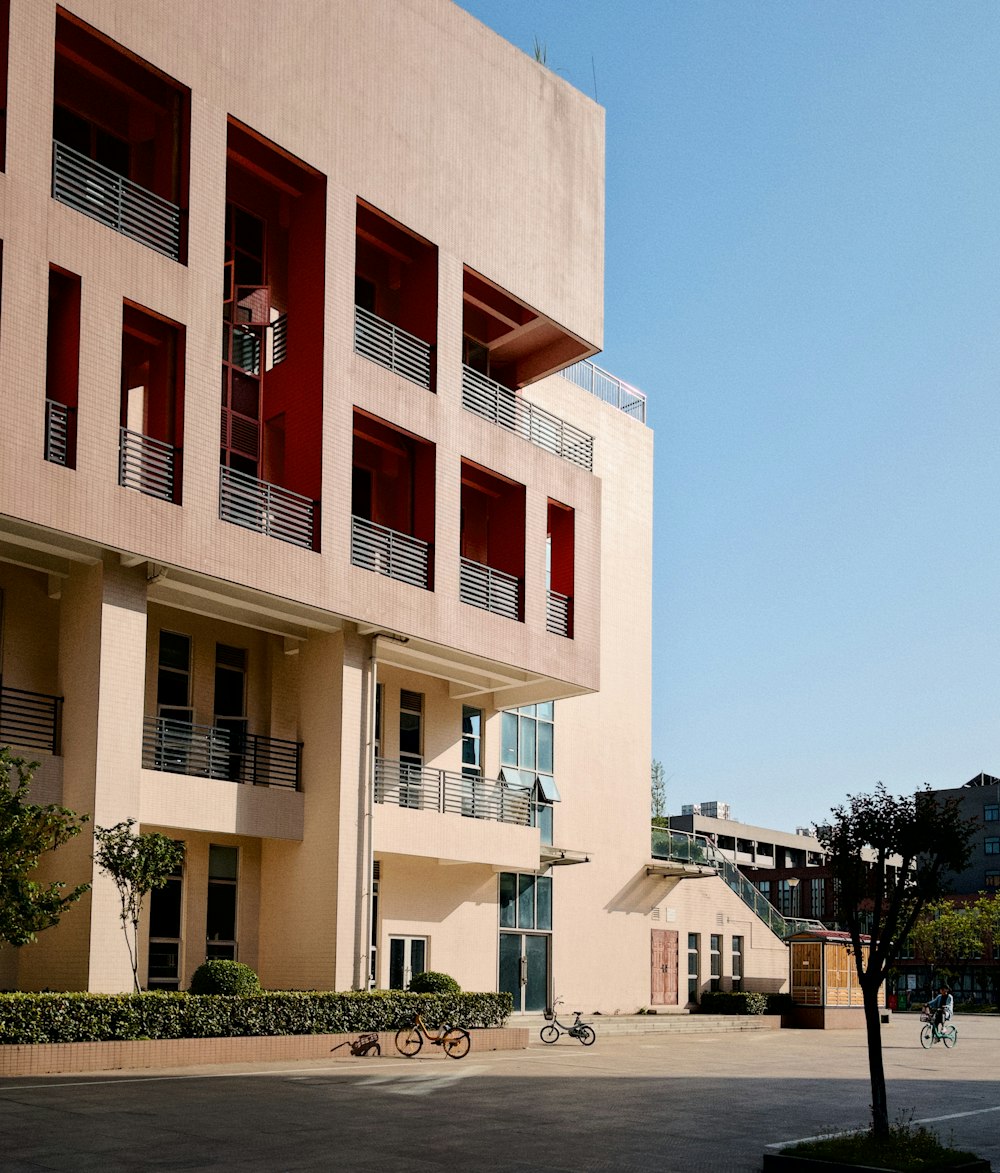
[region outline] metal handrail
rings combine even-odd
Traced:
[[[54,198],[127,237],[137,241],[174,260],[180,260],[181,211],[177,206],[63,143],[53,141],[53,177],[52,194]]]
[[[177,451],[172,445],[137,432],[130,430],[123,426],[120,430],[119,465],[119,484],[124,487],[135,489],[147,495],[169,501],[174,499],[175,460]]]
[[[46,411],[45,422],[45,460],[67,467],[72,463],[74,445],[73,428],[75,421],[76,408],[47,398],[45,404]]]
[[[520,620],[520,581],[518,577],[463,557],[460,561],[460,598],[462,602],[514,620]]]
[[[646,397],[644,393],[601,368],[589,360],[583,360],[559,372],[562,376],[596,397],[643,423],[646,423]]]
[[[524,826],[533,825],[533,797],[530,790],[511,786],[502,780],[471,776],[392,759],[376,758],[374,796],[376,803],[394,805],[414,809],[429,810]]]
[[[758,917],[779,937],[783,939],[796,932],[807,930],[821,930],[825,927],[820,921],[804,918],[792,918],[783,916],[724,853],[705,836],[654,826],[652,830],[651,851],[653,857],[712,868]]]
[[[572,598],[550,589],[547,593],[546,630],[550,633],[562,636],[569,637],[571,632],[571,620]]]
[[[355,305],[354,349],[357,353],[420,386],[429,389],[431,384],[431,345],[422,339],[387,321],[360,306]]]
[[[142,766],[147,769],[207,778],[298,790],[301,783],[301,759],[302,743],[242,732],[232,728],[198,725],[169,718],[147,716],[143,723]]]
[[[315,502],[303,495],[222,465],[220,469],[220,517],[224,520],[307,549],[313,548]]]
[[[462,400],[464,408],[497,425],[520,435],[534,444],[588,470],[593,468],[593,437],[580,429],[526,399],[521,395],[470,367],[463,365]]]
[[[351,563],[356,566],[425,589],[429,588],[430,574],[430,543],[356,516],[352,516]]]
[[[60,718],[63,697],[0,685],[0,744],[42,750],[56,755],[59,751]]]

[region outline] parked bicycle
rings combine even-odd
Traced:
[[[947,1049],[957,1045],[957,1028],[949,1022],[939,1026],[934,1023],[934,1012],[925,1009],[920,1016],[921,1023],[920,1038],[921,1045],[926,1049],[938,1042],[942,1042]]]
[[[572,1024],[566,1025],[558,1020],[556,1008],[563,999],[558,999],[554,1002],[553,1008],[545,1010],[546,1025],[541,1028],[540,1035],[541,1040],[547,1044],[553,1044],[560,1038],[562,1033],[579,1040],[582,1045],[589,1046],[595,1042],[596,1034],[591,1024],[581,1022],[581,1010],[574,1011],[574,1020]]]
[[[398,1031],[395,1037],[395,1044],[400,1053],[407,1057],[414,1057],[421,1049],[425,1040],[433,1045],[442,1047],[446,1055],[454,1059],[460,1059],[470,1051],[471,1037],[468,1031],[445,1023],[440,1026],[436,1032],[429,1030],[418,1011],[410,1024]]]

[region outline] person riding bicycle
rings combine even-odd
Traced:
[[[939,994],[924,1005],[926,1009],[934,1012],[932,1021],[935,1031],[939,1030],[943,1023],[951,1019],[954,1009],[954,999],[947,986],[941,985]]]

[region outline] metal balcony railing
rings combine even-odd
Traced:
[[[694,864],[714,869],[728,885],[758,917],[779,937],[783,939],[794,933],[806,930],[822,930],[825,926],[816,920],[783,916],[720,849],[704,836],[653,826],[651,852],[654,858]]]
[[[272,366],[275,366],[286,360],[287,354],[288,314],[282,314],[271,323],[272,339],[272,354],[271,358]]]
[[[428,589],[430,578],[430,547],[427,542],[353,515],[352,528],[351,561],[354,565],[417,587]]]
[[[181,213],[177,206],[60,142],[53,142],[53,198],[130,238],[174,260],[179,260]]]
[[[462,602],[514,620],[520,620],[520,582],[518,578],[505,572],[462,558],[460,568],[460,598]]]
[[[50,462],[69,467],[72,461],[76,409],[53,400],[46,399],[45,436],[45,459]]]
[[[532,825],[532,795],[530,790],[512,787],[502,781],[469,776],[395,760],[378,758],[375,764],[375,802],[417,809],[460,814],[465,816],[524,826]]]
[[[354,348],[357,353],[423,387],[429,389],[431,381],[431,346],[425,341],[390,323],[359,306],[355,306]]]
[[[467,366],[463,366],[462,403],[464,408],[499,426],[516,433],[538,446],[588,470],[593,468],[593,437],[549,412],[524,399],[521,395]]]
[[[547,594],[546,629],[550,633],[566,637],[570,637],[571,629],[571,619],[572,601],[571,597],[549,590]]]
[[[598,398],[643,423],[646,423],[646,398],[645,394],[589,361],[584,360],[561,371],[562,376]]]
[[[220,517],[224,520],[307,549],[313,549],[314,519],[316,503],[303,495],[224,466],[220,470]]]
[[[55,755],[59,751],[60,716],[63,698],[0,685],[0,744],[46,751]]]
[[[119,484],[124,487],[135,489],[147,495],[169,501],[174,500],[174,483],[176,450],[173,446],[140,433],[121,427],[120,432],[119,465]]]
[[[247,784],[295,789],[300,789],[302,743],[250,734],[216,726],[205,726],[159,717],[145,717],[143,725],[142,766],[147,769]]]

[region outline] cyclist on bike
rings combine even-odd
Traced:
[[[935,1031],[939,1030],[943,1023],[951,1019],[954,1009],[954,999],[947,986],[941,985],[939,994],[924,1005],[926,1010],[933,1011],[933,1024]]]

